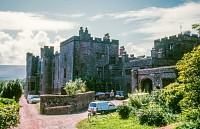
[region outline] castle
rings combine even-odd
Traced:
[[[176,80],[177,76],[177,73],[175,65],[182,57],[184,53],[190,52],[194,47],[200,45],[200,38],[196,35],[187,32],[178,35],[167,37],[154,41],[154,47],[152,48],[150,57],[141,56],[135,57],[133,54],[129,56],[126,52],[124,46],[119,47],[119,40],[111,40],[108,33],[102,38],[93,38],[86,27],[84,31],[82,26],[79,31],[79,36],[74,36],[60,43],[60,53],[54,51],[54,47],[43,46],[45,47],[41,49],[41,56],[35,56],[31,53],[27,53],[26,58],[26,86],[25,90],[27,93],[38,94],[60,94],[63,88],[68,81],[87,77],[95,81],[94,86],[90,89],[97,91],[123,90],[126,94],[136,89],[141,89],[150,92],[157,86],[163,87]]]

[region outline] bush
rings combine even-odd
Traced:
[[[139,120],[141,124],[146,124],[152,126],[152,125],[157,126],[164,126],[168,124],[179,120],[179,119],[178,115],[174,115],[171,113],[165,111],[161,106],[154,103],[152,103],[147,109],[143,109],[142,112],[143,113],[139,116]]]
[[[129,114],[130,114],[132,108],[130,106],[124,105],[120,105],[117,107],[117,111],[121,119],[128,119],[129,118]]]
[[[149,102],[150,102],[150,98],[149,95],[138,95],[134,96],[130,96],[129,99],[130,97],[129,103],[131,106],[137,109],[141,109],[140,108],[148,106]]]
[[[1,81],[0,82],[0,97],[3,90],[4,85],[5,87],[5,82]]]
[[[192,122],[186,122],[182,123],[182,124],[175,127],[175,129],[200,129],[200,122],[196,123]]]
[[[3,129],[8,128],[14,126],[16,126],[19,122],[19,104],[18,104],[13,100],[5,98],[0,98],[0,128]]]
[[[86,91],[86,87],[85,82],[84,82],[79,78],[80,79],[75,79],[75,81],[71,81],[66,83],[66,85],[64,89],[65,89],[67,95],[73,95],[77,93],[85,92]]]
[[[174,114],[175,113],[180,113],[181,111],[180,105],[179,102],[183,99],[184,93],[184,84],[180,84],[176,82],[174,83],[173,83],[169,85],[163,89],[164,94],[164,98],[166,102],[166,106],[172,110]]]
[[[13,81],[15,80],[10,80],[3,88],[3,90],[1,96],[5,98],[15,99],[15,101],[19,101],[19,99],[21,96],[23,92],[23,90],[21,84],[18,79],[17,80]]]
[[[189,108],[191,109],[186,109],[182,111],[182,115],[184,120],[187,121],[196,122],[200,122],[200,108],[194,109],[196,108]]]
[[[160,105],[162,108],[166,108],[166,103],[163,90],[160,89],[156,89],[152,92],[151,97],[151,101],[152,101],[156,104]]]

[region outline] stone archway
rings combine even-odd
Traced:
[[[148,78],[144,78],[146,79],[142,79],[141,84],[141,90],[147,92],[149,92],[149,94],[152,90],[152,80]]]

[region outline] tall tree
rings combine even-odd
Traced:
[[[23,92],[23,90],[20,82],[17,78],[17,80],[10,80],[3,88],[2,94],[1,96],[5,98],[15,99],[15,101],[19,101],[19,99],[21,96]]]

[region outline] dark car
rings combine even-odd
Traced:
[[[106,98],[110,98],[110,92],[105,92],[105,96]]]
[[[96,92],[95,97],[95,99],[100,100],[102,100],[106,98],[106,96],[104,92]]]

